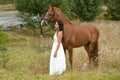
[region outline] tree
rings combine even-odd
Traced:
[[[33,30],[35,30],[33,29],[37,27],[33,26],[35,24],[31,24],[31,22],[32,21],[29,21],[29,18],[31,20],[30,18],[33,16],[35,17],[36,15],[39,21],[38,23],[42,22],[41,21],[41,20],[47,11],[48,7],[48,6],[52,6],[59,7],[65,12],[66,12],[67,15],[68,13],[69,12],[65,9],[69,9],[65,7],[69,7],[64,5],[67,4],[67,0],[61,0],[63,1],[59,0],[58,1],[52,0],[15,0],[15,4],[17,10],[18,10],[23,13],[22,14],[23,18],[24,18],[23,14],[25,14],[25,17],[27,14],[28,18],[27,21],[28,21],[30,22],[30,23]],[[41,26],[40,25],[39,23],[38,26],[39,26],[41,31],[41,35],[43,35],[43,31]],[[32,23],[33,22],[34,22],[33,20]]]
[[[0,4],[10,4],[14,2],[13,0],[0,0]]]
[[[116,21],[120,20],[120,0],[109,0],[107,4],[106,4],[108,8],[107,12],[108,14],[107,13],[107,18],[113,20],[118,20]]]
[[[101,0],[70,0],[72,4],[71,7],[72,5],[72,10],[71,10],[74,14],[75,12],[76,18],[78,16],[79,19],[83,21],[90,21],[95,19],[97,15],[101,12]]]
[[[26,27],[33,30],[34,33],[33,36],[37,35],[36,34],[36,28],[38,28],[40,23],[41,18],[38,16],[31,15],[27,13],[21,12],[16,16],[20,17],[20,19],[19,20],[25,23],[23,24],[26,24]],[[40,31],[42,32],[42,30]],[[40,19],[40,20],[39,21],[39,19]],[[42,27],[41,26],[41,28],[42,28]],[[43,33],[41,33],[41,34],[42,34]]]
[[[106,5],[107,4],[109,0],[101,0],[102,2],[102,4]]]
[[[36,23],[33,19],[34,17],[39,18],[39,22],[37,23],[40,23],[43,16],[45,14],[46,8],[45,3],[46,5],[45,0],[44,1],[42,0],[15,0],[15,5],[16,9],[20,11],[21,13],[19,16],[24,20],[22,21],[26,22],[30,29],[31,26],[31,28],[34,32],[35,34],[35,29],[38,25],[40,28],[40,32],[41,30],[40,34],[43,35],[43,31],[41,26],[39,25],[41,24],[35,25]]]

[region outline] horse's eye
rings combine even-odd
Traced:
[[[52,14],[49,14],[49,16],[52,16]]]

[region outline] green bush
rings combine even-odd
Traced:
[[[72,8],[72,12],[75,13],[78,18],[83,21],[90,21],[95,19],[97,15],[101,13],[101,5],[102,7],[101,3],[102,4],[101,0],[71,0],[72,5],[71,3]]]
[[[14,0],[0,0],[0,4],[10,4],[14,2]]]
[[[108,15],[107,13],[106,16],[108,19],[119,21],[117,20],[120,20],[120,0],[116,0],[112,1],[114,0],[109,0],[109,2],[107,4],[108,9],[107,11]]]
[[[2,26],[0,24],[0,47],[6,43],[10,42],[9,41],[8,36],[2,32]]]

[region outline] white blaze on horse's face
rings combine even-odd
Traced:
[[[43,19],[41,22],[41,25],[42,27],[48,25],[48,21]]]

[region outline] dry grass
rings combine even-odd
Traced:
[[[8,4],[6,5],[0,5],[0,11],[11,11],[15,10],[15,8],[13,4]]]
[[[66,72],[62,75],[58,76],[49,76],[49,59],[52,43],[52,35],[51,37],[41,38],[34,38],[30,36],[20,35],[22,34],[17,34],[14,32],[9,32],[7,33],[10,39],[10,43],[6,45],[8,50],[7,53],[8,55],[9,53],[9,61],[6,66],[6,69],[2,68],[0,68],[0,79],[5,80],[21,80],[19,79],[26,80],[69,80],[119,80],[120,76],[120,61],[119,63],[120,55],[120,26],[119,28],[120,22],[108,21],[95,21],[97,22],[92,22],[92,24],[95,24],[99,30],[100,31],[99,48],[99,68],[95,69],[88,69],[82,70],[83,63],[84,64],[87,60],[87,54],[84,49],[83,47],[74,49],[73,60],[73,71],[70,70],[70,68],[68,60],[68,53],[67,56],[67,68]],[[75,23],[79,24],[79,22],[77,20]]]

